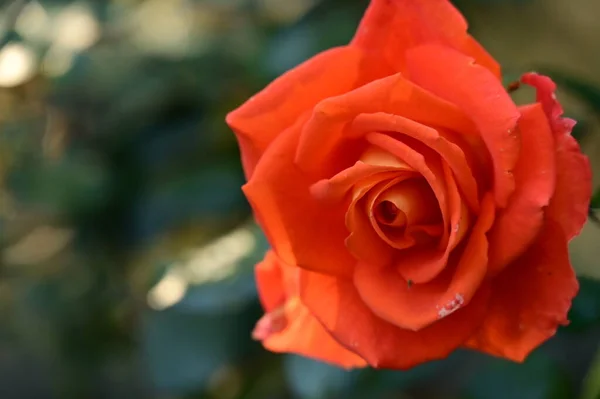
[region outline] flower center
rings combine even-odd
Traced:
[[[391,201],[385,200],[378,204],[374,211],[374,215],[377,222],[385,225],[404,224],[406,217],[402,211]]]

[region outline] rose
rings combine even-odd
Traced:
[[[293,352],[348,367],[408,368],[425,361],[442,358],[461,346],[519,362],[567,322],[566,315],[579,286],[569,261],[567,243],[585,224],[591,191],[589,163],[570,134],[574,121],[563,118],[551,79],[529,72],[520,81],[538,90],[535,103],[517,107],[501,84],[499,66],[471,36],[461,15],[445,0],[372,0],[351,44],[324,52],[283,75],[226,118],[238,137],[247,183],[243,189],[273,249],[256,269],[259,294],[266,312],[254,331],[254,337],[275,352]]]

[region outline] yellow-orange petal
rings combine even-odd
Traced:
[[[466,201],[474,212],[478,212],[479,208],[478,189],[478,185],[467,161],[463,150],[457,145],[453,143],[440,134],[436,129],[398,115],[394,115],[382,113],[375,113],[371,114],[361,114],[356,117],[352,125],[352,130],[364,134],[371,132],[376,132],[399,133],[400,138],[405,135],[422,143],[437,152],[444,161],[447,162],[454,174],[459,187]]]
[[[439,206],[435,196],[425,179],[408,179],[393,185],[376,197],[373,205],[374,219],[383,225],[398,227],[412,225],[433,223],[437,221],[441,222]],[[404,215],[401,219],[396,215]]]
[[[459,195],[454,179],[447,165],[443,163],[443,175],[446,182],[448,197],[448,207],[450,215],[450,226],[445,226],[444,233],[447,238],[440,241],[440,245],[438,249],[419,249],[417,248],[413,251],[407,251],[397,258],[397,270],[405,279],[410,280],[416,283],[424,283],[432,280],[446,268],[450,256],[452,252],[462,240],[470,228],[470,214],[466,206]]]
[[[394,255],[395,243],[390,243],[373,224],[372,215],[369,213],[368,198],[374,190],[376,193],[381,191],[394,182],[408,178],[405,176],[390,180],[373,179],[368,181],[363,181],[361,185],[355,189],[354,197],[347,210],[345,218],[347,228],[350,233],[345,242],[347,249],[353,254],[355,258],[374,265],[385,265],[390,263]]]
[[[424,179],[428,182],[437,200],[439,209],[442,217],[443,225],[448,227],[450,220],[448,210],[446,191],[446,184],[442,178],[443,174],[442,166],[438,156],[430,150],[426,148],[420,148],[416,150],[412,146],[407,145],[403,141],[385,134],[376,132],[367,134],[367,141],[373,145],[378,147],[394,155],[400,159],[422,175]],[[449,234],[445,234],[445,240]]]
[[[383,180],[391,178],[401,173],[406,174],[415,174],[413,169],[390,156],[394,159],[379,162],[375,164],[361,160],[357,161],[354,165],[341,171],[331,178],[321,180],[312,185],[310,189],[314,197],[325,202],[336,204],[344,199],[347,195],[357,185],[361,185],[364,180]]]

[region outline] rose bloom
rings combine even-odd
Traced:
[[[265,313],[252,334],[270,351],[296,353],[345,367],[409,368],[423,362],[445,357],[458,348],[468,348],[519,362],[568,322],[566,316],[579,287],[568,256],[568,241],[579,233],[586,219],[591,192],[591,174],[588,162],[571,133],[575,121],[561,117],[563,111],[555,96],[555,84],[547,77],[527,72],[520,81],[537,89],[536,102],[518,107],[503,87],[499,65],[467,32],[467,24],[459,12],[446,0],[372,0],[350,45],[327,50],[281,76],[226,117],[238,140],[247,181],[243,189],[273,249],[255,269],[259,293]]]

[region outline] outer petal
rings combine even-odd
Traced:
[[[512,171],[519,156],[519,142],[515,130],[519,114],[518,109],[498,79],[486,69],[474,63],[472,59],[454,50],[434,45],[428,45],[409,50],[407,57],[410,76],[413,81],[437,95],[459,106],[466,114],[470,115],[477,126],[491,156],[494,168],[494,188],[496,200],[500,207],[505,207],[515,187]]]
[[[427,361],[444,358],[465,341],[479,325],[484,315],[489,291],[483,287],[469,305],[459,310],[450,317],[445,318],[428,327],[416,332],[403,329],[392,325],[376,316],[362,301],[351,281],[341,279],[303,270],[301,274],[301,298],[311,312],[333,336],[340,343],[365,359],[371,366],[381,368],[406,369]]]
[[[264,260],[256,265],[255,270],[255,276],[258,290],[259,298],[263,308],[267,313],[272,311],[281,306],[285,301],[288,295],[284,280],[283,272],[274,252],[271,250],[266,253]]]
[[[534,86],[537,90],[537,101],[542,104],[543,108],[555,134],[556,150],[557,177],[555,194],[551,201],[547,212],[549,216],[561,225],[568,239],[574,238],[580,232],[587,219],[588,212],[592,189],[591,169],[588,158],[582,154],[578,143],[571,135],[571,131],[576,122],[562,116],[563,110],[555,95],[556,86],[550,78],[533,73],[527,73],[521,79],[524,83]]]
[[[536,97],[536,101],[542,105],[553,130],[556,136],[570,135],[571,132],[576,122],[571,119],[562,117],[563,113],[563,109],[561,105],[558,101],[555,94],[556,89],[556,85],[549,77],[532,72],[523,74],[520,81],[535,88],[537,92]]]
[[[265,348],[271,351],[281,353],[293,353],[323,361],[337,365],[344,368],[351,368],[364,367],[368,364],[359,356],[345,348],[336,341],[332,337],[303,304],[296,297],[296,300],[288,302],[283,313],[278,316],[286,319],[284,328],[261,339]],[[259,322],[255,331],[259,331],[264,323],[272,323],[276,325],[281,322],[274,320],[272,314],[266,314]]]
[[[351,47],[339,47],[321,53],[279,77],[237,109],[227,115],[226,121],[237,135],[246,177],[250,177],[258,161],[271,142],[284,130],[293,124],[304,113],[310,110],[320,101],[326,98],[344,93],[361,84],[360,80],[363,73],[362,51]]]
[[[354,263],[354,259],[345,248],[344,241],[348,233],[344,225],[345,209],[341,207],[329,207],[314,198],[310,192],[310,187],[316,180],[305,174],[294,164],[293,159],[303,120],[299,120],[295,125],[288,129],[274,141],[264,154],[253,175],[243,189],[271,245],[285,263],[333,274],[351,276]]]
[[[485,321],[481,328],[468,342],[468,347],[494,355],[508,358],[515,361],[523,361],[532,350],[554,335],[559,325],[568,323],[566,317],[572,301],[578,290],[578,284],[573,270],[569,262],[567,240],[560,226],[549,219],[544,226],[539,237],[523,256],[517,260],[501,273],[493,282],[493,294]]]
[[[578,143],[571,135],[558,138],[556,153],[557,177],[555,193],[547,210],[548,216],[560,224],[569,240],[578,235],[583,227],[587,220],[592,192],[592,178],[591,169],[588,158],[582,154]]]
[[[520,108],[521,116],[518,125],[521,136],[522,155],[519,159],[515,168],[516,189],[510,199],[507,207],[499,216],[490,234],[490,272],[494,274],[522,254],[534,240],[543,224],[544,212],[555,190],[556,173],[554,143],[554,138],[546,117],[542,108],[538,103]]]
[[[405,60],[403,56],[407,50],[413,47],[427,43],[436,43],[450,46],[474,58],[479,63],[489,69],[496,77],[500,78],[500,68],[490,55],[467,33],[467,23],[461,14],[446,0],[372,0],[353,40],[352,45],[361,47],[378,55],[399,71],[405,72]]]
[[[339,172],[339,164],[337,160],[343,155],[352,153],[343,143],[351,144],[361,138],[364,132],[353,132],[350,127],[353,120],[359,114],[380,112],[402,116],[428,126],[442,127],[461,132],[474,132],[475,128],[471,120],[454,105],[419,87],[401,75],[397,74],[370,83],[343,95],[326,99],[318,104],[303,130],[296,158],[297,162],[304,170],[321,172],[325,178]]]
[[[261,341],[266,348],[275,352],[290,352],[332,363],[346,368],[363,367],[367,364],[362,358],[349,351],[334,340],[301,302],[298,296],[298,269],[291,266],[284,265],[277,260],[276,255],[270,251],[266,256],[264,261],[259,264],[256,271],[259,294],[267,312],[259,321],[253,333],[254,338]],[[279,297],[278,302],[274,301],[275,297]]]

